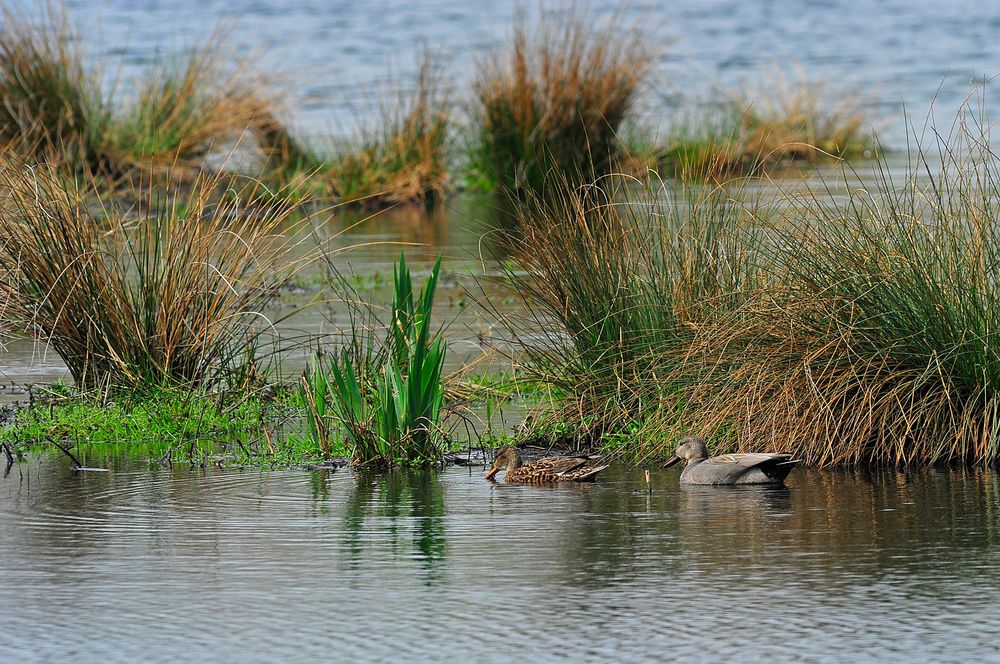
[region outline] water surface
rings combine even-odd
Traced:
[[[858,658],[885,661],[986,661],[1000,658],[995,636],[1000,625],[1000,483],[992,471],[925,470],[916,473],[795,471],[786,490],[755,488],[680,488],[674,471],[654,471],[652,495],[645,494],[641,471],[614,466],[593,485],[548,488],[494,484],[482,479],[480,468],[366,477],[342,471],[223,472],[110,459],[108,473],[75,473],[58,459],[35,460],[15,468],[0,484],[0,613],[2,661],[53,661],[70,656],[82,661],[272,661],[316,659],[347,661],[628,661]]]

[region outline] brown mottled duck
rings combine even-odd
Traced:
[[[689,437],[680,441],[674,457],[663,465],[669,467],[684,460],[686,463],[680,477],[680,483],[702,485],[766,484],[781,485],[789,472],[800,462],[787,453],[753,453],[727,454],[709,458],[704,437]]]
[[[593,459],[587,457],[565,456],[555,456],[542,458],[525,464],[518,450],[512,446],[504,446],[498,450],[491,469],[484,477],[491,479],[501,471],[505,470],[505,481],[511,483],[544,483],[593,481],[599,472],[609,466],[600,465]]]

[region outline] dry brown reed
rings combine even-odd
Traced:
[[[762,267],[777,281],[748,303],[744,310],[703,330],[693,344],[685,364],[689,385],[684,394],[685,410],[670,429],[670,434],[693,430],[718,436],[738,448],[791,451],[811,464],[921,464],[945,462],[991,463],[1000,455],[1000,204],[997,194],[1000,168],[990,146],[989,127],[965,114],[950,136],[938,138],[927,148],[920,147],[905,180],[897,183],[882,165],[868,185],[850,179],[852,193],[846,206],[820,193],[800,203],[806,214],[786,217]]]
[[[255,184],[222,175],[202,175],[180,188],[139,183],[128,198],[105,193],[97,186],[84,187],[64,178],[55,166],[32,166],[10,155],[0,168],[0,233],[6,240],[0,248],[0,272],[9,276],[14,314],[64,360],[78,387],[108,386],[138,388],[175,384],[211,385],[255,362],[256,344],[271,323],[262,312],[294,265],[288,252],[296,234],[285,226],[288,212],[274,208],[248,208],[238,200],[254,199]],[[246,194],[236,198],[229,194],[238,188]]]
[[[473,117],[475,135],[470,152],[475,184],[500,191],[541,191],[552,173],[558,178],[573,177],[576,182],[585,182],[610,171],[620,148],[617,132],[629,114],[652,63],[652,52],[638,30],[624,26],[617,17],[601,27],[587,15],[576,14],[559,20],[543,19],[536,29],[530,31],[523,16],[515,27],[512,41],[507,51],[478,61],[474,91],[476,102]]]

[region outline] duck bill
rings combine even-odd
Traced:
[[[675,457],[671,459],[662,465],[662,468],[666,468],[674,466],[682,460],[680,457]]]
[[[501,469],[497,466],[493,466],[492,468],[485,476],[486,479],[492,479],[500,470]]]

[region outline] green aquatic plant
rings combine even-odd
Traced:
[[[331,424],[331,398],[330,385],[326,373],[321,366],[314,364],[307,367],[299,381],[299,395],[305,406],[306,412],[305,416],[309,438],[315,443],[324,457],[330,457],[335,441],[335,436]]]
[[[0,427],[0,443],[8,444],[15,450],[42,450],[57,444],[81,456],[98,450],[145,455],[155,459],[168,454],[178,460],[200,461],[206,454],[230,464],[274,463],[278,458],[299,464],[309,456],[305,450],[294,450],[281,434],[297,410],[292,393],[281,387],[246,392],[157,388],[143,394],[109,394],[105,392],[79,392],[73,388],[54,386],[60,389],[36,391],[32,406],[14,409],[13,423]]]
[[[382,347],[357,353],[355,349],[346,349],[327,366],[328,376],[309,379],[310,393],[322,393],[322,397],[313,397],[316,403],[329,399],[330,405],[317,406],[314,410],[316,422],[324,422],[323,414],[328,408],[343,426],[348,446],[356,463],[363,465],[408,465],[440,461],[442,453],[440,419],[445,393],[442,371],[446,354],[446,345],[439,332],[431,333],[431,315],[441,262],[439,257],[418,297],[404,256],[402,254],[394,272],[394,297],[388,331]],[[318,425],[310,430],[316,442],[321,444],[322,428]]]

